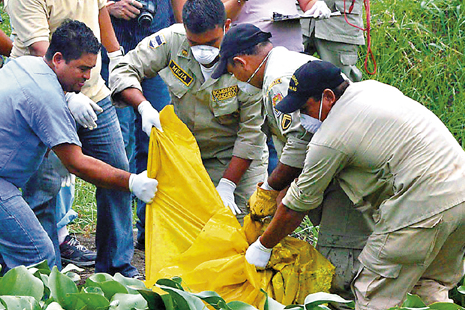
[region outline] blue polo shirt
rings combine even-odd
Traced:
[[[81,146],[76,130],[76,124],[66,104],[63,90],[54,72],[41,57],[23,56],[10,62],[0,70],[0,177],[18,187],[22,187],[40,165],[48,148],[52,148],[57,145],[65,143]]]

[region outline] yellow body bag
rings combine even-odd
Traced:
[[[192,292],[215,291],[228,302],[234,300],[242,301],[262,309],[266,297],[259,289],[265,290],[270,296],[283,304],[302,303],[306,295],[320,291],[328,292],[335,268],[309,244],[296,238],[287,237],[273,249],[272,256],[266,270],[259,271],[245,260],[245,252],[249,245],[264,229],[263,223],[253,221],[247,216],[243,229],[229,209],[225,207],[202,163],[200,152],[194,137],[189,130],[175,114],[172,106],[166,106],[160,114],[163,133],[153,127],[150,140],[148,166],[148,176],[158,180],[158,190],[153,203],[147,205],[146,218],[146,285],[151,288],[159,278],[182,277],[184,289]]]

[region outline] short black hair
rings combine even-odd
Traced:
[[[256,56],[254,55],[259,55],[263,48],[271,44],[271,42],[268,38],[267,40],[260,42],[257,44],[251,47],[241,51],[233,55],[227,59],[228,63],[234,66],[234,57],[241,56],[249,55]]]
[[[46,59],[50,61],[55,53],[60,52],[67,63],[72,60],[79,59],[84,54],[90,53],[91,54],[99,54],[101,45],[91,29],[81,22],[74,20],[65,20],[56,30],[53,34],[47,51],[45,55]]]
[[[223,28],[226,22],[226,13],[224,5],[220,0],[187,0],[183,7],[182,16],[183,23],[187,29],[193,33],[198,34],[214,29],[217,27]]]

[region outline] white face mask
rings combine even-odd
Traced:
[[[194,57],[200,64],[205,65],[211,64],[216,58],[219,54],[219,49],[215,47],[206,45],[198,45],[190,47],[192,52]]]
[[[322,123],[321,121],[308,115],[304,114],[301,113],[300,116],[301,126],[307,131],[313,134],[318,130]]]
[[[300,116],[301,126],[307,131],[313,134],[319,129],[322,123],[321,118],[322,111],[322,107],[323,93],[320,101],[319,114],[319,118],[317,119],[310,116],[306,114],[301,113]]]
[[[255,94],[260,91],[260,89],[248,83],[240,81],[237,81],[238,88],[243,92],[249,95],[251,95]]]

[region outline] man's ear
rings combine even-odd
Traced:
[[[229,30],[231,26],[231,21],[232,23],[231,19],[228,18],[225,23],[225,33],[229,31],[227,30]]]
[[[336,100],[336,96],[332,90],[330,89],[325,89],[323,92],[322,96],[323,96],[322,100],[329,102],[329,106],[332,107],[334,104]]]
[[[234,64],[235,66],[238,65],[242,66],[244,68],[246,67],[248,63],[246,59],[242,56],[236,56],[234,57],[233,58]]]
[[[57,52],[53,55],[52,60],[52,62],[55,67],[63,62],[65,62],[65,58],[64,60],[63,56],[61,52]]]

